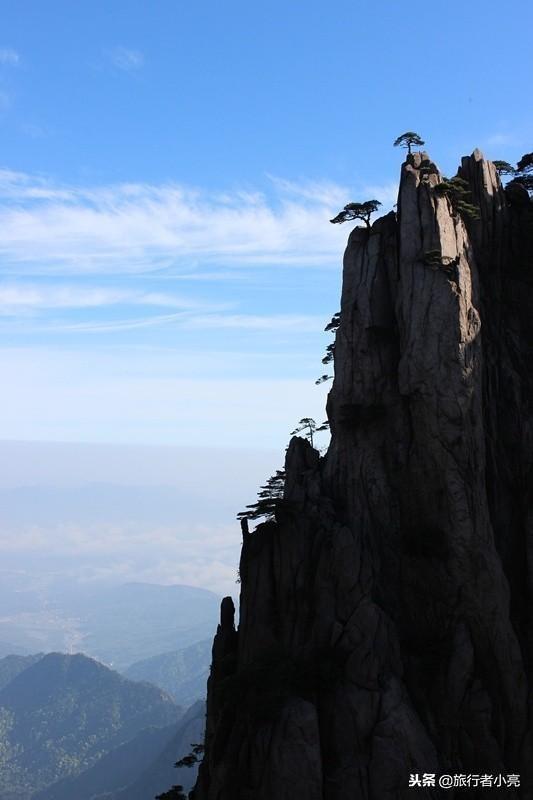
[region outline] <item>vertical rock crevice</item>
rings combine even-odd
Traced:
[[[530,198],[504,192],[493,165],[477,151],[461,162],[460,175],[468,182],[481,218],[463,220],[448,197],[435,191],[442,177],[425,152],[413,154],[402,167],[398,208],[368,229],[353,229],[345,252],[340,322],[335,342],[335,376],[327,408],[333,438],[323,458],[303,439],[292,439],[287,453],[285,495],[273,521],[243,532],[239,629],[235,633],[227,599],[215,644],[209,690],[206,752],[194,800],[351,800],[355,797],[382,800],[409,797],[408,777],[411,772],[521,773],[523,787],[498,796],[533,798],[532,685],[532,435],[533,251]],[[421,797],[440,796],[429,788],[417,790]]]

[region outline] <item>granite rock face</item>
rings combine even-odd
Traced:
[[[516,188],[506,195],[493,165],[477,151],[461,161],[460,174],[468,182],[481,218],[463,220],[449,198],[434,191],[442,176],[425,153],[412,154],[402,168],[398,209],[367,229],[353,229],[345,252],[341,315],[335,346],[335,377],[327,408],[333,439],[323,458],[304,439],[293,438],[287,451],[285,496],[274,521],[242,534],[240,624],[235,631],[232,602],[226,598],[213,650],[213,666],[209,683],[206,753],[194,794],[195,800],[373,800],[481,796],[470,789],[408,788],[409,773],[521,774],[521,788],[484,789],[488,797],[533,797],[533,202]]]

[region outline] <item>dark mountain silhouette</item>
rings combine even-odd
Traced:
[[[340,322],[334,347],[335,377],[326,408],[333,438],[323,458],[302,438],[293,438],[287,451],[284,497],[277,503],[275,519],[243,532],[239,629],[235,630],[232,600],[224,599],[208,690],[206,751],[193,800],[390,800],[447,797],[533,797],[533,458],[533,203],[523,186],[505,192],[494,166],[477,151],[462,160],[458,181],[445,183],[426,153],[409,155],[402,169],[398,208],[367,229],[352,230],[345,254]],[[462,789],[408,788],[410,773],[461,774],[520,774],[521,788]]]

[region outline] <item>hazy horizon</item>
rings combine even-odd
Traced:
[[[236,574],[241,537],[236,514],[255,498],[258,487],[281,463],[277,452],[238,448],[201,448],[4,441],[0,443],[0,544],[3,554],[3,570],[20,570],[70,579],[123,582],[134,581],[186,584],[237,596]]]

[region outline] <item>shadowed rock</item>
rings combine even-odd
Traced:
[[[194,800],[387,800],[412,797],[441,797],[437,788],[408,789],[409,773],[521,773],[521,789],[491,789],[490,797],[533,797],[532,665],[533,451],[533,253],[531,201],[505,194],[493,165],[476,150],[459,168],[481,213],[478,220],[464,220],[435,188],[442,178],[426,154],[414,153],[402,167],[398,209],[367,229],[352,230],[345,255],[340,323],[335,342],[335,378],[327,406],[333,440],[323,459],[303,439],[293,439],[287,451],[285,496],[275,518],[243,536],[239,629],[225,606],[215,642],[209,692],[206,752]],[[468,788],[442,792],[448,798],[469,796]]]

